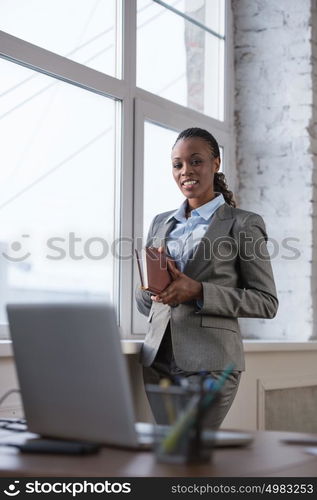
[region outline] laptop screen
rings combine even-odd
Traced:
[[[101,443],[128,446],[136,446],[137,441],[133,405],[125,357],[122,353],[119,330],[117,326],[114,308],[107,304],[73,304],[36,304],[8,304],[7,310],[17,372],[25,415],[29,430],[44,436],[73,439],[78,439]]]

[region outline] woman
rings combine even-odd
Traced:
[[[147,246],[163,247],[177,263],[169,266],[174,281],[156,297],[138,288],[136,294],[138,310],[148,316],[148,330],[141,354],[145,384],[158,384],[162,378],[186,377],[189,384],[196,384],[202,370],[217,379],[229,364],[234,364],[234,369],[226,380],[220,399],[207,417],[207,425],[212,428],[219,428],[237,393],[241,372],[245,369],[243,347],[237,317],[273,318],[277,311],[278,303],[272,270],[266,246],[267,237],[263,220],[259,215],[235,207],[232,192],[228,190],[224,175],[219,173],[220,163],[219,147],[216,140],[208,131],[198,128],[189,128],[180,133],[172,149],[172,165],[174,179],[186,199],[178,210],[157,215],[152,222],[148,235]],[[152,406],[153,414],[159,419],[158,409]]]

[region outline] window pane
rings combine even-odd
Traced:
[[[137,62],[137,85],[153,93],[223,121],[224,107],[224,40],[220,39],[167,9],[153,2],[146,2],[138,1]]]
[[[172,172],[171,151],[178,134],[174,131],[149,122],[145,122],[144,135],[144,205],[143,232],[145,239],[151,222],[155,215],[164,211],[176,209],[185,198],[178,188],[173,178]]]
[[[122,23],[121,14],[121,0],[87,0],[83,1],[73,0],[2,0],[0,4],[0,29],[34,44],[109,75],[121,77],[121,52],[118,45]]]
[[[225,32],[225,0],[163,0],[164,3],[174,8],[206,26],[220,35],[224,36]],[[150,4],[149,0],[144,0],[144,3]]]
[[[118,128],[116,121],[118,103],[106,98],[0,59],[0,71],[4,77],[0,84],[1,101],[0,130],[2,145],[0,152],[0,214],[1,322],[5,320],[4,303],[11,301],[50,300],[81,300],[112,299],[114,284],[114,258],[109,248],[115,236],[114,208],[116,203],[115,194],[116,150],[120,140],[116,132]]]

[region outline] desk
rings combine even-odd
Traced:
[[[88,456],[43,455],[25,454],[21,453],[14,448],[0,447],[0,476],[7,477],[123,477],[240,477],[317,477],[317,457],[305,452],[306,446],[285,444],[280,440],[286,438],[308,436],[306,434],[266,431],[256,431],[254,435],[254,441],[246,447],[215,448],[210,464],[185,466],[156,463],[154,455],[150,452],[131,451],[104,447],[99,453]],[[0,442],[11,441],[19,441],[31,436],[23,433],[8,437],[1,437]]]

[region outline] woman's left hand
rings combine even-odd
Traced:
[[[202,284],[199,282],[190,278],[176,268],[175,264],[169,260],[168,261],[169,270],[173,278],[173,282],[162,292],[158,295],[150,297],[153,301],[174,306],[186,301],[201,299],[203,298]]]

